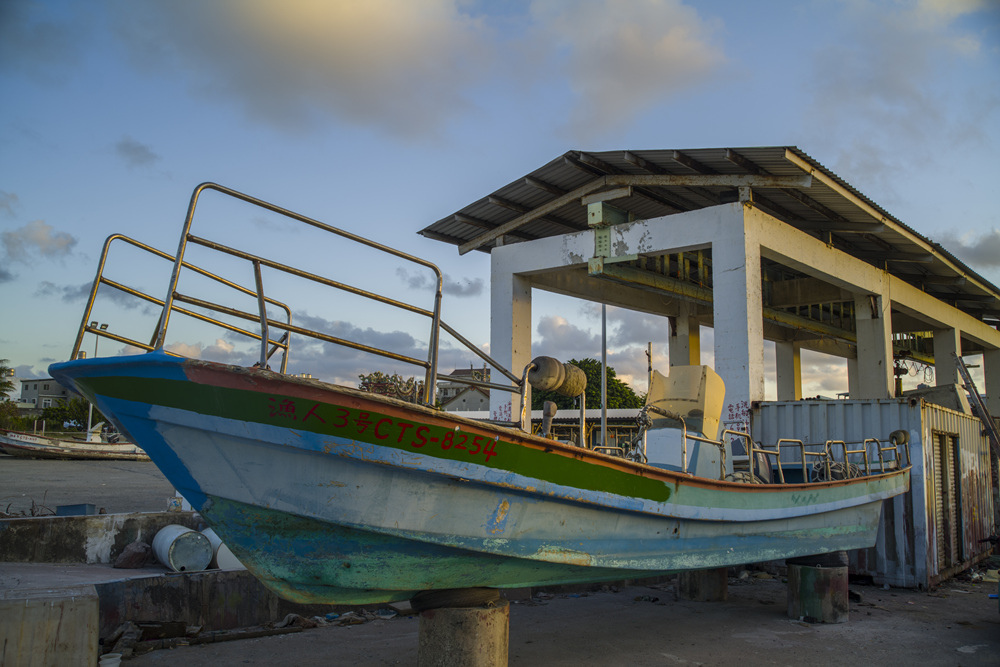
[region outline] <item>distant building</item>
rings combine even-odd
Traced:
[[[453,382],[444,381],[438,383],[437,397],[442,409],[449,412],[484,411],[489,411],[489,390],[487,389],[457,381]],[[489,382],[490,372],[489,368],[475,369],[456,369],[449,375],[452,377]]]
[[[52,378],[34,378],[30,379],[21,379],[20,384],[20,403],[34,411],[39,411],[57,405],[59,400],[67,401],[78,396],[65,388]]]

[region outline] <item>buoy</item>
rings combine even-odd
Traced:
[[[159,561],[164,565],[177,572],[186,572],[201,571],[207,568],[212,559],[213,549],[208,537],[187,527],[175,524],[166,526],[159,531],[154,538],[152,544],[153,551]]]
[[[534,368],[528,372],[528,382],[535,389],[542,391],[552,391],[568,397],[576,397],[585,391],[587,382],[585,373],[577,366],[561,362],[553,357],[536,357],[532,362]]]

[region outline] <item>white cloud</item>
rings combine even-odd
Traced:
[[[223,0],[211,3],[180,1],[165,3],[112,2],[117,31],[129,47],[135,62],[154,70],[186,71],[193,89],[206,96],[237,99],[250,116],[288,127],[300,126],[328,113],[358,125],[376,126],[400,135],[416,136],[437,130],[458,110],[469,106],[460,89],[480,77],[488,62],[489,40],[482,22],[463,12],[462,3],[451,0],[365,0],[330,2],[323,0]]]
[[[15,230],[3,232],[0,236],[6,255],[9,261],[26,263],[31,261],[34,255],[38,254],[48,259],[52,259],[68,255],[77,243],[77,239],[69,233],[56,231],[54,227],[41,220],[35,220]]]
[[[553,42],[564,63],[570,86],[578,99],[573,111],[572,126],[576,136],[586,137],[627,126],[634,117],[657,103],[686,94],[713,74],[725,60],[722,50],[710,43],[716,26],[700,18],[696,10],[677,0],[581,0],[574,2],[555,0],[535,0],[531,5],[531,12],[541,39]]]

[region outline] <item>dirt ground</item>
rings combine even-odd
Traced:
[[[849,622],[835,625],[805,623],[787,617],[786,588],[779,579],[754,579],[729,585],[729,599],[724,602],[676,601],[672,586],[609,588],[587,593],[556,594],[513,603],[510,610],[509,665],[1000,665],[1000,608],[986,594],[996,591],[997,583],[949,582],[933,593],[855,585],[850,588],[862,599],[851,603]],[[296,634],[153,651],[128,662],[139,667],[182,664],[188,667],[247,664],[330,665],[417,665],[418,617],[402,615],[390,620],[374,620],[362,625],[317,627]]]

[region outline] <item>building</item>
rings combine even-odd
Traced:
[[[60,400],[67,401],[78,396],[70,392],[52,378],[21,379],[21,389],[20,402],[33,411],[39,412],[43,409],[57,405]]]
[[[764,401],[764,341],[775,343],[778,401],[806,406],[818,403],[802,401],[800,353],[807,348],[846,360],[851,405],[880,416],[871,426],[883,440],[895,429],[908,430],[914,462],[913,490],[892,507],[907,515],[885,528],[879,554],[864,557],[864,569],[892,563],[886,578],[924,586],[984,557],[990,547],[973,539],[1000,529],[1000,504],[991,478],[1000,463],[980,429],[970,428],[971,415],[923,410],[923,397],[897,397],[896,367],[905,360],[932,368],[936,387],[960,383],[958,358],[973,355],[982,359],[986,408],[1000,416],[1000,290],[941,246],[915,232],[797,147],[769,147],[587,152],[571,151],[420,231],[423,236],[456,245],[461,254],[476,250],[491,254],[491,356],[506,368],[521,369],[532,359],[532,290],[543,290],[665,317],[662,338],[669,343],[670,366],[701,363],[700,327],[714,328],[714,367],[727,386],[723,418],[728,426],[763,434],[763,417],[773,413]],[[520,396],[494,391],[490,412],[520,413]],[[842,440],[843,425],[831,422],[823,437]],[[904,544],[894,538],[912,529],[924,532]],[[941,553],[931,561],[917,562],[927,547]]]
[[[439,381],[437,397],[441,408],[446,411],[453,412],[486,411],[490,409],[490,391],[486,388],[457,381]],[[475,369],[457,369],[451,372],[450,377],[483,382],[489,382],[490,372],[489,368]]]

